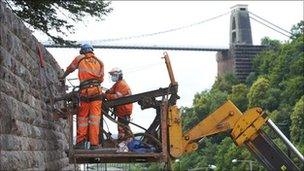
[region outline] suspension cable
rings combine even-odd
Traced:
[[[271,27],[256,19],[252,17],[249,17],[252,19],[265,26],[283,35],[290,38],[291,35],[286,35],[288,34],[282,33],[282,32],[275,29]]]
[[[285,31],[285,32],[290,34],[291,35],[293,34],[291,32],[286,30],[281,27],[278,26],[263,18],[249,11],[248,11],[250,14],[262,20],[275,27],[281,29],[279,30]]]
[[[176,31],[188,28],[205,23],[216,19],[226,15],[230,13],[230,11],[219,15],[194,23],[178,27],[162,31],[151,33],[144,34],[138,35],[130,36],[115,38],[106,39],[98,40],[94,40],[91,42],[95,41],[104,42],[110,42],[114,41],[127,40],[132,39],[145,37],[158,35],[162,34]]]

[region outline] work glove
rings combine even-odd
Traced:
[[[65,78],[63,77],[58,77],[59,82],[63,85],[65,85]]]
[[[64,77],[60,76],[58,78],[59,81],[64,81],[66,79]]]
[[[62,75],[58,77],[59,82],[63,85],[65,85],[65,77],[63,73]]]
[[[66,70],[63,74],[58,77],[59,80],[63,80],[64,81],[66,77],[70,74],[70,71]]]

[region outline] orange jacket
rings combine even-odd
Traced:
[[[123,80],[118,80],[106,93],[106,98],[109,100],[111,100],[126,96],[132,95],[131,91],[127,83]],[[133,105],[134,104],[130,103],[128,104],[117,106],[115,108],[116,115],[119,117],[119,116],[124,117],[122,116],[127,116],[131,115],[132,111]]]
[[[70,73],[74,71],[76,69],[78,69],[78,76],[80,83],[86,80],[91,79],[96,79],[101,81],[102,83],[104,79],[104,65],[100,60],[95,57],[94,53],[86,53],[85,55],[81,55],[77,56],[67,68],[67,71]]]

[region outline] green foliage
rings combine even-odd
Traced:
[[[269,90],[265,92],[266,96],[265,94],[265,99],[263,99],[264,106],[260,106],[263,107],[264,107],[264,109],[271,112],[272,111],[277,109],[281,103],[281,93],[282,93],[280,89],[271,87],[271,88],[267,89]]]
[[[216,149],[217,145],[213,143],[212,143],[210,139],[205,139],[202,143],[201,147],[197,152],[186,155],[180,158],[180,159],[179,163],[174,163],[174,168],[181,171],[189,169],[194,169],[203,168],[203,170],[207,169],[208,167],[208,165],[215,165],[216,162],[214,157],[216,154]]]
[[[290,106],[294,106],[297,101],[304,93],[304,40],[304,34],[299,35],[289,43],[277,45],[278,49],[276,50],[270,49],[260,54],[254,59],[253,64],[254,68],[256,69],[255,73],[255,77],[261,76],[266,77],[269,81],[270,87],[269,91],[265,92],[265,103],[263,107],[270,111],[277,109],[280,105],[284,103]],[[266,40],[269,42],[276,42],[269,39]]]
[[[246,149],[242,147],[236,147],[230,137],[226,137],[218,146],[216,154],[216,162],[217,170],[229,171],[232,170],[238,171],[249,170],[249,160],[253,161],[253,170],[259,170],[260,165],[257,162],[250,154],[250,152]],[[234,159],[240,160],[238,162],[234,163],[231,161]]]
[[[232,86],[239,83],[239,81],[234,74],[230,73],[226,73],[228,74],[224,74],[224,76],[218,77],[214,84],[213,83],[212,90],[217,90],[219,91],[231,93],[232,89]]]
[[[304,97],[303,95],[299,101],[298,101],[294,107],[290,117],[291,119],[291,127],[290,127],[292,142],[294,142],[299,148],[301,153],[303,154],[304,152]]]
[[[245,81],[246,85],[248,86],[252,85],[255,80],[257,79],[257,75],[256,72],[250,72]]]
[[[198,119],[201,120],[207,116],[226,101],[228,94],[225,92],[223,92],[218,90],[214,90],[209,92],[205,91],[201,92],[203,93],[197,94],[195,96],[193,106],[193,111],[198,114]]]
[[[265,103],[266,93],[269,89],[270,88],[270,84],[269,80],[263,77],[259,77],[253,84],[250,89],[248,95],[249,107],[255,107],[259,106],[263,108],[265,108]]]
[[[291,39],[296,39],[302,35],[303,35],[304,29],[304,20],[301,21],[297,24],[292,27],[291,32],[292,34]]]
[[[280,41],[276,40],[272,40],[268,37],[264,37],[261,41],[261,45],[263,45],[267,46],[271,49],[275,51],[280,49],[281,44]]]
[[[289,138],[290,133],[289,128],[291,124],[290,116],[291,110],[292,112],[292,107],[286,104],[281,104],[279,108],[273,112],[272,111],[271,115],[274,121],[281,131]]]
[[[35,29],[39,29],[47,35],[56,43],[62,44],[66,43],[68,44],[73,42],[64,40],[60,35],[55,35],[50,31],[54,30],[58,33],[64,35],[68,32],[73,34],[74,25],[69,22],[78,22],[83,20],[86,15],[88,15],[98,20],[102,20],[104,15],[106,15],[111,12],[112,8],[109,8],[110,2],[106,2],[103,0],[90,1],[80,0],[69,1],[63,0],[45,0],[41,1],[29,0],[7,0],[3,2],[5,2],[11,9],[14,13],[24,21],[29,24]]]
[[[267,50],[269,51],[264,51],[259,54],[254,58],[253,63],[253,68],[255,69],[256,73],[256,75],[269,75],[271,71],[271,69],[275,67],[277,64],[276,62],[277,56],[276,52],[272,50]]]
[[[284,88],[284,92],[283,90],[282,94],[284,101],[285,102],[289,104],[294,105],[299,98],[303,95],[304,87],[304,76],[299,76],[292,78],[288,79],[288,81],[283,81],[282,84]]]
[[[183,131],[185,131],[189,129],[194,126],[196,122],[198,122],[199,118],[198,120],[198,116],[193,110],[193,108],[182,107],[180,110],[181,112],[182,119]]]
[[[246,96],[247,96],[249,90],[245,84],[239,84],[232,86],[232,91],[230,95],[229,93],[228,99],[230,99],[240,110],[244,112],[247,108],[248,104],[248,100]]]

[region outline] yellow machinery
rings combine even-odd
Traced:
[[[197,150],[198,146],[196,142],[202,138],[208,136],[212,136],[217,133],[229,131],[232,139],[237,146],[245,145],[252,154],[269,170],[300,170],[287,155],[285,155],[261,129],[266,124],[272,128],[280,137],[289,149],[290,148],[299,158],[304,164],[303,156],[289,141],[279,129],[275,125],[271,120],[267,118],[261,108],[254,108],[247,110],[244,114],[238,110],[238,109],[231,101],[227,101],[215,111],[188,131],[184,133],[182,132],[181,117],[177,106],[170,106],[168,113],[168,128],[170,155],[175,158],[179,158],[186,153],[190,153]]]
[[[168,114],[168,120],[170,147],[170,152],[171,156],[175,157],[179,157],[185,153],[189,153],[195,151],[198,146],[195,141],[207,136],[213,135],[217,133],[226,131],[231,129],[231,134],[230,134],[236,145],[240,146],[246,141],[251,141],[257,136],[260,129],[265,123],[266,121],[262,114],[262,110],[259,108],[254,108],[247,111],[243,115],[238,109],[231,101],[227,101],[227,102],[190,130],[182,134],[182,130],[180,114],[178,111],[177,106],[170,106]]]

